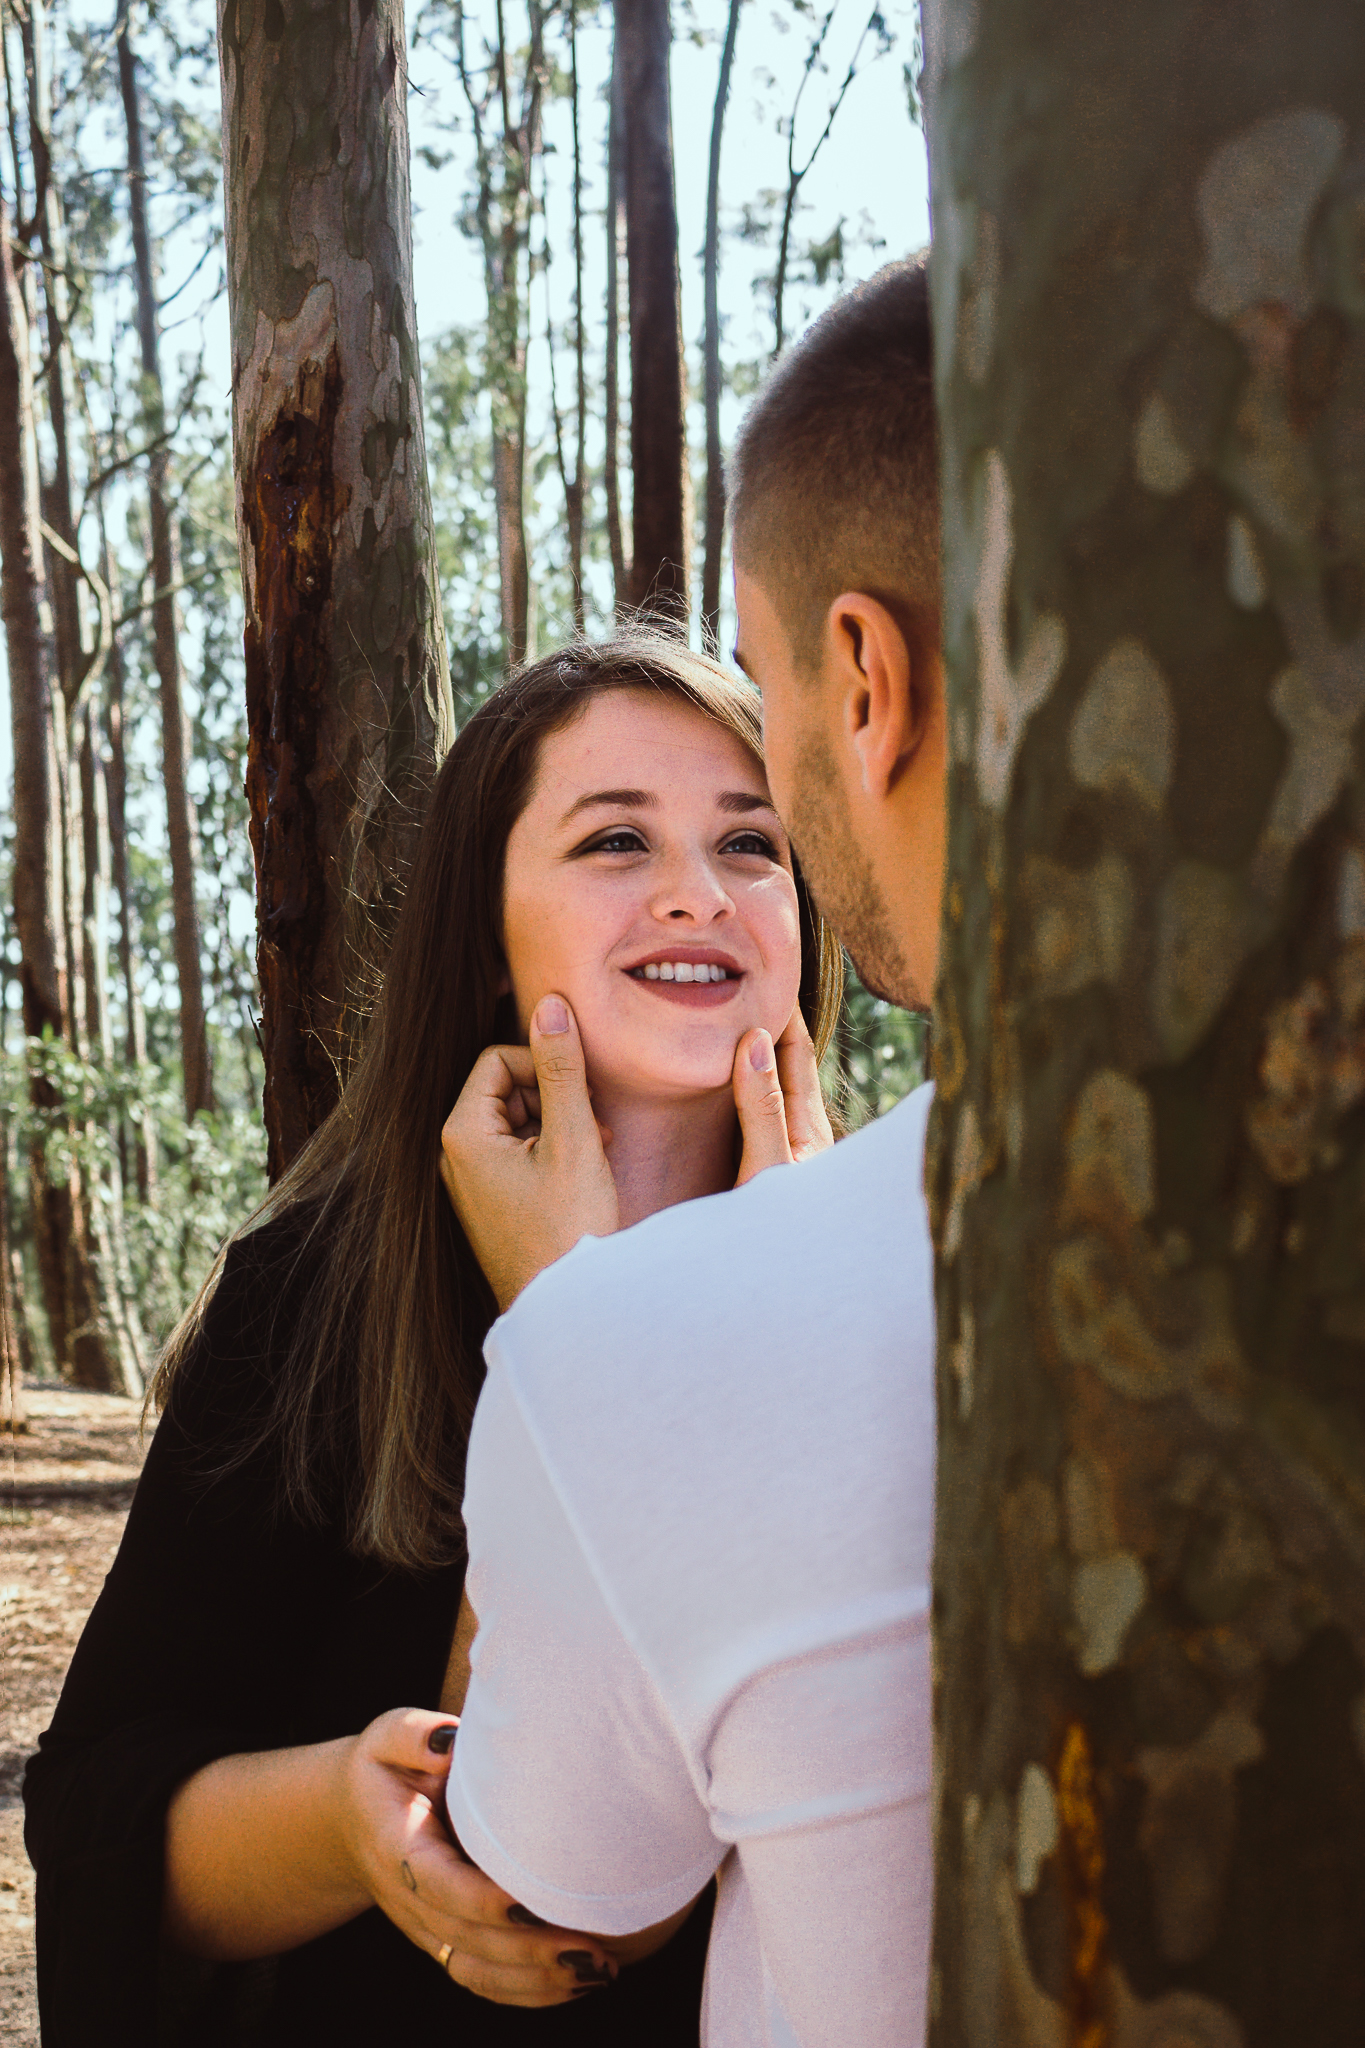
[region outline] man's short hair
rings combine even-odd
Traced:
[[[828,607],[843,590],[856,590],[888,602],[893,609],[937,610],[939,599],[940,519],[927,260],[927,252],[888,265],[833,304],[776,365],[744,421],[731,464],[732,545],[736,563],[762,587],[782,619],[798,667],[818,669]]]

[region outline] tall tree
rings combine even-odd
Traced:
[[[119,82],[127,139],[128,187],[145,420],[150,448],[148,468],[152,576],[154,585],[153,632],[154,658],[160,686],[163,776],[166,798],[185,1106],[187,1118],[214,1107],[195,893],[198,851],[194,810],[187,779],[190,745],[184,702],[176,592],[180,583],[180,555],[176,516],[171,496],[169,437],[159,349],[159,329],[137,67],[131,28],[131,0],[120,0],[116,28]]]
[[[627,237],[631,386],[632,548],[630,594],[631,604],[685,627],[690,608],[689,567],[690,494],[685,425],[686,396],[669,81],[671,38],[669,0],[615,0],[615,35],[620,68],[623,174]]]
[[[547,236],[543,255],[546,278],[547,326],[546,332],[557,465],[565,500],[574,627],[580,637],[585,633],[584,584],[584,530],[587,406],[586,371],[586,329],[583,293],[584,278],[583,191],[579,80],[577,56],[577,0],[566,0],[565,26],[570,58],[569,79],[572,143],[572,202],[574,277],[575,456],[573,472],[569,471],[564,440],[563,422],[555,385],[555,339],[549,289],[550,250]],[[543,221],[548,210],[542,203]]]
[[[934,11],[928,41],[952,767],[948,909],[935,1035],[938,1091],[929,1175],[940,1253],[939,1775],[936,2048],[1123,2048],[1129,2043],[1271,2048],[1365,2040],[1365,757],[1365,293],[1361,265],[1365,42],[1345,0],[1158,0],[1141,10],[983,0]]]
[[[703,643],[713,653],[718,645],[721,572],[726,499],[720,426],[721,374],[719,297],[719,194],[724,122],[728,103],[741,0],[730,0],[713,112],[709,156],[704,253],[704,385],[706,436],[706,503],[701,615]]]
[[[496,8],[496,42],[478,76],[466,52],[466,19],[462,0],[455,0],[456,60],[474,131],[476,189],[473,213],[483,255],[487,309],[485,378],[492,414],[493,479],[498,542],[504,649],[509,665],[527,659],[530,634],[530,585],[525,516],[525,489],[530,230],[534,165],[540,150],[545,71],[544,10],[539,0],[528,0],[528,48],[514,116],[511,64],[502,0]]]
[[[606,196],[606,265],[604,376],[604,491],[615,610],[619,617],[628,608],[630,599],[630,565],[625,549],[620,488],[620,378],[621,328],[620,281],[625,260],[626,226],[624,183],[624,122],[622,106],[622,55],[619,36],[613,35],[609,96]]]
[[[401,0],[380,0],[355,16],[316,0],[284,0],[267,8],[223,0],[219,16],[238,521],[247,617],[248,783],[256,864],[269,1170],[276,1177],[332,1108],[384,948],[434,771],[453,733],[453,717],[426,472],[412,273],[405,33]]]

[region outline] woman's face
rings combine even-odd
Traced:
[[[772,806],[762,768],[737,738],[679,699],[627,688],[594,697],[581,717],[544,741],[530,798],[507,842],[503,905],[504,954],[523,1036],[538,999],[551,990],[565,996],[576,1012],[592,1084],[613,1094],[684,1096],[728,1087],[737,1039],[756,1024],[779,1036],[795,1008],[801,972],[798,906],[788,842]]]

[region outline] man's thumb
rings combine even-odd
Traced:
[[[758,1029],[746,1034],[738,1044],[733,1071],[733,1087],[742,1135],[742,1155],[736,1185],[740,1185],[769,1166],[791,1162],[792,1158],[786,1119],[786,1107],[772,1039],[767,1031]]]
[[[587,1085],[584,1053],[572,1009],[563,997],[551,993],[540,1000],[532,1016],[529,1035],[540,1095],[542,1133],[552,1139],[556,1133],[570,1133],[589,1126],[596,1132]]]

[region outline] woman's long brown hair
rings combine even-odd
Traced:
[[[458,1561],[465,1547],[461,1514],[465,1447],[483,1374],[482,1345],[497,1306],[444,1193],[437,1167],[438,1134],[477,1057],[489,1045],[516,1036],[510,1000],[496,995],[504,965],[500,938],[505,846],[529,797],[542,743],[605,692],[627,688],[659,691],[684,701],[729,730],[762,761],[760,707],[752,689],[674,641],[643,632],[611,643],[577,645],[532,664],[499,688],[465,724],[437,777],[378,1000],[358,1060],[337,1107],[236,1237],[286,1217],[300,1226],[294,1271],[311,1275],[265,1425],[241,1453],[269,1447],[278,1463],[283,1504],[308,1521],[331,1519],[340,1479],[350,1548],[409,1570]],[[821,1056],[835,1030],[842,994],[842,955],[797,874],[802,940],[801,1006]],[[169,1340],[152,1387],[162,1408],[197,1337],[226,1255],[225,1246],[199,1297]]]

